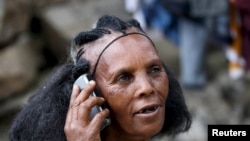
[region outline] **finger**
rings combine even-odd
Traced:
[[[79,86],[75,85],[74,84],[72,91],[71,97],[70,100],[70,105],[69,103],[70,107],[69,106],[66,119],[66,123],[71,123],[73,114],[72,113],[72,109],[71,108],[73,105],[75,100],[79,94],[80,93],[80,89]]]
[[[89,82],[84,89],[82,89],[80,93],[76,99],[75,101],[75,105],[78,105],[85,101],[90,95],[94,90],[96,84],[95,81],[92,80],[90,81]]]
[[[69,121],[69,119],[66,119],[66,124],[65,122],[64,130],[66,133],[71,131],[73,129],[77,129],[74,127],[89,127],[89,130],[95,131],[95,133],[99,133],[100,127],[96,126],[99,128],[97,129],[92,130],[93,126],[92,128],[89,124],[90,122],[88,114],[89,113],[87,109],[89,109],[90,111],[91,107],[92,107],[96,105],[101,105],[105,101],[104,98],[98,97],[93,97],[89,99],[91,100],[86,101],[84,105],[84,103],[76,107],[72,108],[71,107],[68,113],[69,114],[71,114],[73,118],[72,117],[72,121]],[[79,115],[88,115],[84,117],[86,118],[84,119],[80,119],[79,117],[80,117]],[[103,113],[104,118],[107,117],[108,113],[108,111],[105,111],[107,112],[106,115],[104,111],[104,115]],[[82,111],[85,111],[84,114],[80,113],[82,112],[76,112],[81,110],[78,109],[82,109]],[[95,102],[97,104],[94,104]],[[99,113],[96,114],[99,115]],[[102,119],[103,118],[99,119],[102,120]],[[103,112],[102,110],[101,113]],[[78,116],[78,119],[75,118],[77,118]],[[91,104],[92,102],[93,104]],[[87,108],[88,107],[90,108]]]
[[[83,104],[81,103],[85,103],[85,100],[88,99],[88,98],[90,94],[94,89],[95,85],[95,82],[94,81],[90,81],[86,86],[75,99],[75,100],[71,102],[73,103],[70,110],[71,112],[69,116],[70,117],[70,121],[75,121],[79,120],[85,122],[86,124],[89,120],[89,119],[85,117],[86,118],[82,118],[83,115],[89,115],[89,112],[88,111],[92,108],[88,106],[86,106],[82,105],[85,107],[79,106]],[[83,109],[86,111],[79,112],[80,108],[82,111]]]
[[[72,123],[72,111],[70,107],[69,110],[68,110],[66,119],[64,127],[64,131],[66,132],[70,130],[70,127]]]
[[[80,87],[76,85],[74,85],[73,88],[70,100],[70,107],[72,107],[75,103],[76,98],[79,96],[80,92]]]
[[[105,120],[109,115],[109,111],[108,109],[104,109],[104,110],[100,112],[97,114],[96,115],[92,120],[90,123],[90,127],[94,127],[92,128],[96,131],[94,132],[99,132],[102,127]]]
[[[91,111],[92,108],[97,105],[101,105],[105,102],[104,98],[100,97],[89,97],[85,102],[81,103],[80,107],[79,105],[79,110],[78,112],[79,116],[78,118],[84,121],[89,121],[89,118]]]

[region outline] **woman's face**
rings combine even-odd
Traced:
[[[151,137],[160,131],[164,123],[165,115],[165,104],[168,93],[168,78],[161,61],[153,45],[145,36],[134,34],[119,39],[112,44],[103,54],[99,62],[95,76],[97,84],[110,108],[110,114],[112,122],[108,129],[122,134],[126,136],[132,136],[139,138]]]

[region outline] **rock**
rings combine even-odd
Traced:
[[[92,27],[94,22],[101,16],[105,13],[106,14],[113,14],[118,15],[122,18],[127,18],[129,17],[124,11],[120,1],[114,0],[110,0],[108,3],[104,1],[94,0],[88,0],[82,1],[77,0],[68,2],[60,4],[48,6],[44,8],[39,12],[39,16],[42,22],[44,35],[49,43],[49,47],[52,53],[60,60],[67,60],[65,57],[69,48],[71,39],[75,37],[79,33],[82,31],[88,30]],[[114,13],[115,10],[118,13]],[[110,8],[103,8],[108,7]]]
[[[0,48],[6,44],[7,43],[12,41],[17,36],[21,33],[26,31],[29,25],[29,23],[31,16],[31,7],[30,0],[1,0],[0,3],[1,8],[0,9],[0,43],[1,47]]]
[[[22,35],[20,39],[15,43],[0,51],[0,67],[1,65],[0,74],[0,100],[1,100],[26,89],[29,88],[28,86],[34,79],[37,73],[37,70],[40,64],[41,64],[41,60],[39,60],[39,55],[31,45],[31,41],[29,39],[26,35]]]
[[[32,4],[32,7],[36,10],[41,9],[49,5],[51,5],[60,4],[71,0],[31,0]]]

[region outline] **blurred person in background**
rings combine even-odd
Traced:
[[[243,77],[245,73],[249,72],[250,68],[250,4],[248,0],[230,0],[230,29],[231,27],[233,41],[231,46],[226,50],[226,55],[229,61],[229,73],[231,77],[235,80],[239,79]]]
[[[181,82],[184,87],[188,89],[202,89],[206,86],[207,80],[205,64],[205,59],[207,44],[208,39],[211,39],[217,43],[218,43],[224,48],[228,48],[231,44],[231,37],[229,19],[229,0],[144,0],[139,2],[140,6],[139,6],[143,14],[140,19],[145,23],[147,28],[155,28],[164,33],[164,35],[168,38],[178,46],[180,50],[180,74]]]
[[[178,21],[177,16],[170,12],[161,4],[159,0],[125,0],[125,9],[127,12],[132,13],[133,18],[137,19],[141,24],[142,22],[142,28],[147,31],[148,29],[152,29],[157,31],[158,32],[163,33],[164,36],[168,38],[172,42],[175,44],[178,44]]]
[[[187,10],[187,14],[183,16],[179,16],[179,26],[180,54],[181,76],[181,80],[184,87],[188,89],[203,89],[206,85],[207,81],[205,59],[208,39],[211,39],[217,43],[219,43],[221,47],[226,48],[231,44],[231,39],[229,23],[229,4],[227,0],[189,0],[189,10]]]

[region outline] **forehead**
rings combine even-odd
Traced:
[[[105,52],[100,60],[100,66],[98,66],[102,69],[107,69],[113,73],[113,70],[114,71],[127,68],[128,69],[135,69],[135,67],[144,66],[142,67],[147,67],[156,61],[160,62],[160,59],[157,53],[155,48],[151,42],[148,38],[141,35],[130,35],[125,37],[118,40],[111,45],[109,49]]]
[[[86,47],[85,53],[85,57],[89,60],[91,64],[91,68],[93,69],[93,67],[101,53],[108,44],[110,44],[103,53],[100,58],[100,62],[99,63],[103,61],[104,59],[106,63],[111,62],[112,64],[127,60],[130,61],[131,57],[133,57],[133,59],[140,58],[140,60],[151,58],[153,59],[157,58],[158,59],[159,58],[156,50],[151,40],[144,36],[139,34],[131,34],[120,38],[116,40],[116,38],[120,37],[122,34],[118,33],[120,34],[115,34],[107,35],[95,42],[89,45],[90,47]]]
[[[113,58],[111,57],[120,58],[128,58],[133,56],[137,57],[136,56],[141,58],[142,57],[149,57],[158,56],[155,48],[152,42],[146,37],[142,35],[138,34],[132,34],[127,36],[126,36],[119,39],[110,45],[109,49],[103,53],[103,58]],[[117,60],[112,60],[115,61]]]

